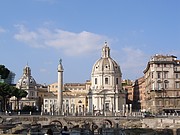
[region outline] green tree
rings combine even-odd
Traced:
[[[2,99],[2,110],[5,111],[8,109],[9,109],[9,98],[11,98],[13,94],[13,88],[14,90],[13,86],[11,86],[8,84],[4,83],[0,83],[0,95]]]
[[[13,96],[15,96],[16,97],[17,105],[16,109],[19,110],[19,102],[22,98],[27,96],[28,93],[24,90],[16,88],[14,88],[13,92]]]
[[[0,71],[1,79],[6,79],[8,76],[10,72],[9,69],[7,69],[4,65],[0,65]]]

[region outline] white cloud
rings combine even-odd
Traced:
[[[1,27],[0,28],[0,33],[3,33],[7,31]]]
[[[63,50],[67,55],[79,55],[86,54],[95,50],[99,48],[105,40],[109,40],[107,37],[89,32],[85,31],[79,32],[81,33],[76,33],[62,30],[60,29],[56,29],[52,30],[45,28],[40,28],[34,31],[31,31],[27,29],[24,25],[16,25],[16,26],[18,29],[19,30],[17,34],[14,35],[14,38],[19,41],[24,43],[32,47],[37,47],[35,48],[44,47],[51,47],[57,49]]]
[[[146,60],[149,59],[149,56],[145,56],[147,55],[140,49],[136,49],[131,47],[126,47],[121,50],[123,51],[121,55],[122,55],[122,60],[120,64],[122,68],[123,72],[123,74],[125,77],[126,78],[130,78],[133,76],[135,77],[131,79],[136,79],[142,76],[143,75],[143,71],[145,68],[148,61]]]
[[[140,49],[136,49],[129,47],[125,47],[127,48],[123,48],[123,51],[125,56],[125,60],[126,60],[124,64],[126,67],[127,68],[133,68],[138,66],[139,67],[143,65],[144,65],[144,59],[145,55]]]

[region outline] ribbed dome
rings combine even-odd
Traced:
[[[121,73],[119,65],[111,58],[110,57],[108,58],[101,58],[95,62],[95,63],[92,70],[92,74],[97,73],[101,73],[105,71],[105,72],[109,71],[109,73]]]
[[[105,72],[109,71],[109,73],[119,73],[121,74],[120,68],[118,64],[110,57],[110,48],[108,47],[106,42],[105,41],[105,45],[102,49],[102,57],[98,60],[96,61],[92,69],[92,74],[99,73],[101,73],[105,71]]]
[[[26,66],[23,70],[23,75],[16,85],[17,88],[24,89],[35,89],[36,85],[37,85],[35,80],[31,75],[31,71],[30,67]]]

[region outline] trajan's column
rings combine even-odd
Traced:
[[[57,101],[58,113],[60,116],[62,113],[62,111],[63,107],[62,109],[63,99],[63,72],[62,59],[59,60],[58,69],[58,97]]]

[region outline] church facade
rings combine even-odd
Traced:
[[[103,48],[102,49],[102,54],[101,58],[96,61],[92,69],[91,78],[91,90],[90,88],[87,98],[88,96],[88,108],[89,112],[93,114],[97,113],[97,112],[102,114],[110,112],[110,113],[114,113],[119,112],[122,110],[123,110],[123,105],[127,104],[126,103],[125,91],[122,89],[122,85],[121,81],[122,79],[122,75],[120,67],[115,60],[112,59],[110,55],[110,49],[107,44],[107,42],[105,42],[105,44]]]
[[[31,70],[29,66],[27,64],[23,70],[23,74],[22,76],[19,80],[16,85],[16,88],[25,90],[26,92],[27,90],[28,95],[24,98],[22,98],[19,102],[19,107],[15,107],[17,106],[16,103],[16,98],[14,97],[13,96],[10,100],[11,108],[12,110],[16,110],[17,108],[22,109],[25,105],[30,106],[35,106],[38,110],[39,108],[39,102],[38,104],[39,100],[38,93],[37,84],[35,80],[32,76],[31,74]]]

